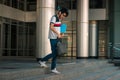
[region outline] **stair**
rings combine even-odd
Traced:
[[[23,69],[19,69],[3,71],[3,73],[1,70],[0,75],[0,80],[119,80],[120,72],[120,70],[112,64],[110,64],[109,65],[108,60],[87,59],[83,60],[85,59],[81,60],[76,60],[72,62],[62,63],[61,61],[60,65],[58,62],[57,68],[61,73],[62,74],[57,74],[51,73],[49,68],[40,68],[38,64],[34,65],[34,67],[27,69],[28,68]],[[50,64],[49,65],[50,67]]]

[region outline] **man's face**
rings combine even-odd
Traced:
[[[59,19],[64,19],[66,17],[66,13],[63,13],[59,15]]]

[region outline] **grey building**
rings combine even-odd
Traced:
[[[119,23],[120,17],[120,0],[0,0],[0,57],[27,57],[40,58],[51,52],[49,45],[48,35],[49,23],[51,16],[56,12],[59,7],[65,7],[69,9],[69,16],[62,22],[66,24],[67,24],[67,33],[65,33],[64,41],[67,43],[68,47],[68,53],[63,56],[68,57],[74,57],[79,59],[82,58],[110,58],[110,54],[112,53],[111,49],[112,51],[113,46],[120,46],[120,36],[119,38],[120,30],[120,21]],[[109,44],[114,45],[110,48],[109,49]]]

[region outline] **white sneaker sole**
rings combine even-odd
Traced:
[[[58,74],[62,74],[59,72],[55,72],[51,71],[51,73]]]
[[[48,68],[48,66],[39,66],[42,68]]]

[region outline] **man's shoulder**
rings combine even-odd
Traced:
[[[51,19],[52,20],[56,20],[54,21],[59,22],[59,19],[57,15],[53,15]]]
[[[58,15],[53,15],[52,18],[56,18],[57,16]]]

